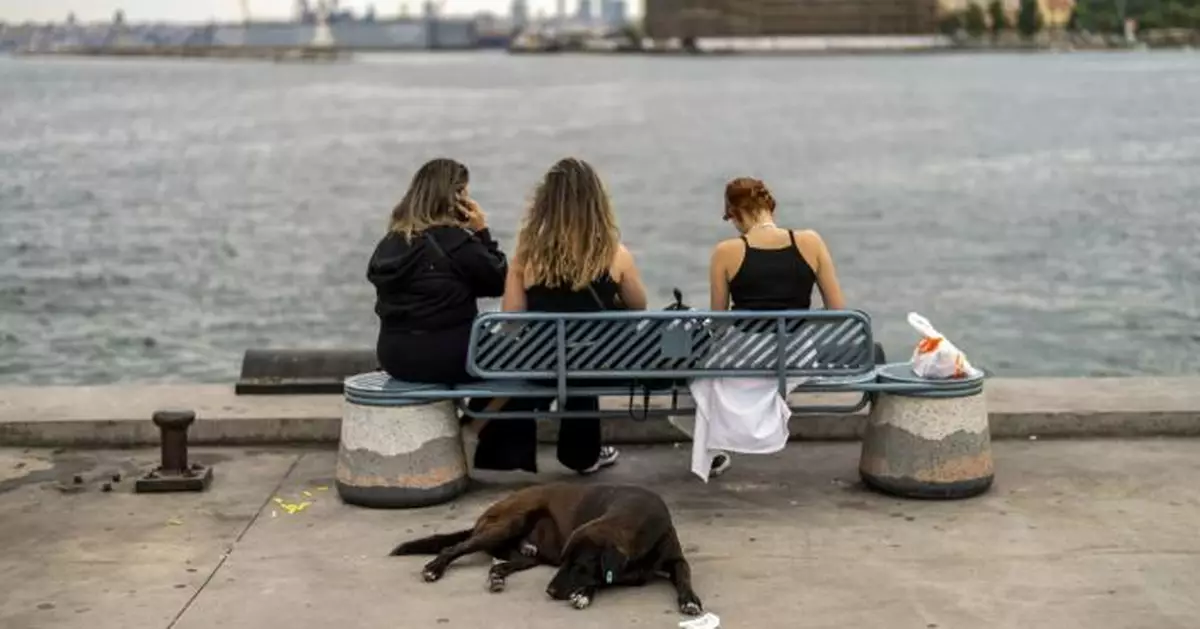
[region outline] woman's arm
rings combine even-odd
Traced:
[[[646,310],[648,301],[647,293],[632,253],[621,243],[616,256],[614,266],[618,272],[617,278],[619,293],[623,304],[630,310]]]
[[[714,311],[724,311],[729,309],[729,302],[730,298],[728,282],[728,243],[722,242],[715,247],[711,256],[709,277],[710,283],[710,309]]]
[[[514,260],[509,266],[505,280],[502,303],[502,312],[524,312],[527,306],[526,297],[526,292],[524,284],[523,270],[518,261]]]
[[[825,243],[817,232],[809,230],[800,233],[800,238],[809,242],[809,250],[817,252],[817,268],[815,269],[818,288],[821,294],[824,307],[830,310],[843,310],[846,306],[831,255]]]
[[[480,297],[499,297],[505,293],[509,265],[505,255],[491,236],[489,230],[485,227],[468,238],[459,249],[454,252],[455,261],[462,270],[476,295]]]

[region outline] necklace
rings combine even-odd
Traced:
[[[759,223],[752,226],[746,230],[746,234],[750,232],[761,227],[773,227],[771,228],[777,227],[774,222],[770,221],[764,221],[766,222]]]

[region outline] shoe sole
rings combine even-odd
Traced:
[[[599,462],[593,466],[579,472],[582,475],[589,475],[611,466],[615,465],[620,456],[619,451],[610,459]]]

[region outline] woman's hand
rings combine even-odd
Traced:
[[[486,214],[475,200],[464,195],[459,197],[458,202],[461,210],[467,222],[467,226],[474,231],[481,231],[487,228]]]

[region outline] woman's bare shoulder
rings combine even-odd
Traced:
[[[724,255],[738,250],[744,246],[740,238],[731,238],[718,242],[715,246],[713,250],[714,255]]]
[[[823,239],[817,231],[812,229],[795,229],[797,230],[792,230],[795,235],[798,242],[805,242],[817,244],[823,244]]]

